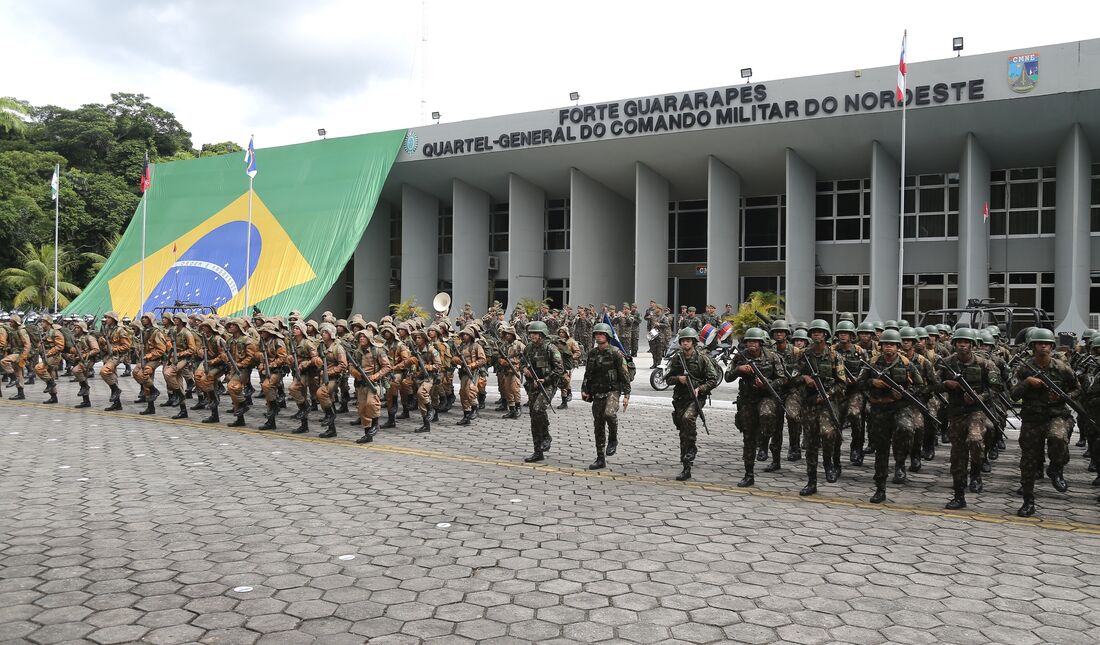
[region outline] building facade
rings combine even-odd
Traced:
[[[375,313],[400,297],[427,303],[438,290],[482,312],[494,298],[511,306],[521,298],[551,299],[555,305],[657,300],[673,306],[738,303],[754,290],[778,291],[792,319],[826,318],[847,310],[860,319],[920,318],[921,312],[986,297],[1050,310],[1063,330],[1096,326],[1100,307],[1100,163],[1095,163],[1100,123],[1100,39],[910,64],[907,84],[904,198],[901,187],[901,108],[894,99],[896,68],[886,67],[629,99],[410,129],[344,283],[336,285],[325,304]]]

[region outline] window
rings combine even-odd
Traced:
[[[906,178],[904,232],[905,238],[909,240],[920,239],[958,239],[959,181],[957,173],[911,176]]]
[[[919,324],[922,316],[922,312],[955,306],[957,299],[957,274],[953,273],[948,274],[934,273],[932,274],[904,274],[903,279],[903,289],[902,293],[903,317],[913,325]]]
[[[741,291],[740,302],[746,301],[751,293],[756,292],[769,292],[782,294],[785,289],[785,276],[742,276],[741,281]]]
[[[499,203],[493,205],[490,217],[490,241],[489,248],[491,253],[504,252],[508,252],[509,212],[509,208],[508,203]]]
[[[705,263],[707,259],[707,200],[691,200],[688,201],[669,202],[669,240],[668,263]]]
[[[439,214],[437,234],[438,255],[449,254],[453,252],[453,212],[451,207],[445,207],[441,206]]]
[[[1091,167],[1091,224],[1090,231],[1095,234],[1100,232],[1100,163],[1094,163]]]
[[[389,228],[390,244],[390,261],[391,277],[399,275],[401,260],[401,242],[402,220],[400,211],[391,211]],[[389,302],[398,302],[400,299],[400,279],[390,279]]]
[[[816,242],[849,242],[870,241],[870,179],[825,181],[817,182],[816,209]]]
[[[744,262],[763,261],[785,261],[786,240],[785,195],[768,196],[742,198],[740,206],[742,227],[741,231],[740,260]]]
[[[1056,180],[1055,167],[1028,168],[992,171],[991,175],[990,198],[990,237],[1000,237],[1011,237],[1036,237],[1053,236],[1055,232]]]
[[[989,294],[994,302],[1006,302],[1015,304],[1022,307],[1040,307],[1053,314],[1055,293],[1054,272],[1035,273],[1027,272],[989,273]]]
[[[549,307],[560,309],[569,301],[569,278],[561,279],[546,279],[544,289],[544,298],[550,300]]]
[[[504,279],[492,280],[492,284],[490,298],[490,303],[494,300],[498,301],[506,305],[508,302],[508,280]]]
[[[444,292],[449,293],[453,293],[453,283],[448,280],[441,280],[437,280],[437,293]]]
[[[815,282],[815,318],[824,319],[834,326],[841,312],[851,313],[857,322],[866,317],[870,298],[870,275],[817,275]]]
[[[570,202],[566,199],[547,200],[546,213],[546,221],[544,249],[548,251],[553,250],[570,250]]]

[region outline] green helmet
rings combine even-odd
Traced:
[[[770,332],[781,331],[785,331],[790,333],[790,327],[787,321],[783,319],[775,319],[770,325]]]
[[[983,345],[987,345],[991,346],[995,344],[995,340],[991,332],[987,330],[983,329],[978,334],[978,339]]]
[[[607,324],[602,322],[594,325],[592,333],[594,334],[601,333],[606,334],[609,338],[613,336],[613,332],[611,327]]]
[[[929,338],[929,334],[925,327],[917,327],[916,329],[918,341]]]
[[[948,325],[944,323],[936,324],[936,328],[939,333],[945,333],[949,335],[952,333],[952,328]]]
[[[914,328],[909,326],[904,326],[899,330],[899,334],[900,340],[906,340],[919,341],[919,335],[918,330]]]
[[[838,334],[841,332],[848,332],[853,334],[856,332],[856,328],[854,324],[851,320],[845,320],[843,319],[837,322],[836,329],[836,333]]]
[[[990,324],[984,328],[984,331],[988,331],[995,339],[999,337],[1001,332],[999,326],[995,324]]]
[[[795,322],[793,326],[796,331],[799,329],[808,330],[808,325],[804,322]]]
[[[849,312],[843,312],[839,314],[838,319],[840,321],[850,321],[854,323],[854,319],[853,315]],[[839,329],[839,324],[838,327]]]
[[[806,329],[797,329],[792,336],[792,339],[801,339],[809,342],[810,339],[807,333]]]
[[[865,332],[870,333],[875,333],[875,328],[874,323],[870,321],[865,321],[860,323],[856,329],[857,333],[861,333]],[[838,329],[839,331],[839,324]]]
[[[974,344],[976,341],[974,330],[965,327],[955,330],[951,340],[953,346],[960,340],[967,340]]]
[[[813,319],[807,329],[811,332],[817,330],[823,331],[828,338],[831,334],[831,329],[829,323],[822,319]]]
[[[763,329],[756,327],[752,327],[746,331],[743,337],[743,341],[754,340],[763,342],[769,338],[767,333]]]
[[[1043,328],[1034,328],[1029,337],[1027,343],[1029,348],[1035,344],[1041,342],[1046,343],[1055,344],[1056,340],[1054,334],[1051,330]]]
[[[898,330],[894,329],[885,329],[878,339],[880,344],[890,343],[895,344],[900,344],[902,337]]]
[[[872,321],[872,324],[876,332],[880,332],[886,330],[882,321],[876,321]]]
[[[935,325],[928,325],[924,327],[924,330],[928,336],[938,335],[939,331],[938,327]]]
[[[904,319],[900,319],[897,321],[900,328],[911,326],[908,320]]]
[[[1082,339],[1085,340],[1089,340],[1097,334],[1097,329],[1087,329],[1083,332]]]
[[[1090,347],[1094,349],[1100,348],[1100,334],[1094,334],[1090,342]]]
[[[698,332],[694,328],[690,327],[686,327],[679,330],[677,337],[678,341],[685,339],[690,339],[694,341],[698,342]]]
[[[540,333],[546,338],[549,334],[549,330],[545,323],[541,321],[533,321],[527,325],[526,330],[528,334],[533,333]]]
[[[892,329],[895,330],[899,330],[900,328],[898,321],[894,320],[887,320],[884,324],[884,330],[888,330]]]

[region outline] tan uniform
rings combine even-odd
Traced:
[[[388,354],[385,348],[369,345],[365,351],[361,349],[356,352],[356,362],[359,370],[354,370],[357,398],[357,409],[363,428],[369,428],[375,419],[379,418],[381,411],[381,394],[385,392],[385,384],[392,370]]]
[[[498,359],[497,372],[500,391],[506,403],[510,405],[520,405],[520,378],[517,370],[521,364],[520,359],[525,347],[523,343],[518,340],[514,340],[509,343],[502,344],[501,349],[502,354]]]
[[[396,339],[387,344],[387,352],[395,377],[391,382],[386,392],[386,401],[387,409],[396,409],[397,402],[401,393],[402,385],[401,380],[402,372],[415,362],[412,358],[408,348],[403,341]]]
[[[100,371],[100,375],[106,385],[113,386],[118,385],[117,366],[131,350],[134,341],[127,328],[116,323],[105,333],[106,339],[106,351],[107,355]]]
[[[195,372],[196,387],[207,395],[208,399],[216,404],[217,384],[226,368],[227,356],[221,338],[216,333],[209,336],[199,338],[199,342],[206,345],[205,363],[200,363]]]
[[[72,373],[82,387],[86,387],[88,383],[88,375],[91,371],[98,357],[100,350],[98,342],[92,334],[88,333],[82,333],[80,337],[76,339],[76,347],[79,353],[74,352]]]
[[[288,395],[300,406],[306,404],[306,389],[315,396],[319,385],[318,373],[321,361],[317,352],[317,343],[307,338],[303,338],[300,342],[295,340],[293,360],[298,363],[300,378],[295,379],[288,390]]]
[[[170,350],[167,359],[168,360],[163,369],[163,376],[169,391],[182,391],[183,387],[181,379],[193,378],[192,362],[201,352],[199,341],[196,334],[187,327],[170,329],[166,334],[175,344],[175,356],[173,357]]]
[[[163,331],[155,327],[150,327],[144,330],[144,343],[141,349],[143,353],[144,365],[133,371],[133,377],[140,385],[144,394],[148,396],[152,394],[154,389],[154,375],[156,370],[166,358],[169,344],[167,337]]]
[[[59,366],[63,357],[65,342],[64,336],[58,329],[52,328],[42,334],[41,343],[45,353],[45,362],[39,362],[34,366],[34,370],[37,375],[49,384],[51,393],[56,393],[55,383]]]
[[[328,410],[333,406],[332,395],[340,380],[346,379],[348,369],[347,354],[342,344],[338,340],[334,340],[326,347],[323,341],[318,348],[318,352],[323,351],[325,359],[322,363],[322,370],[327,363],[327,380],[322,375],[322,383],[315,392],[318,403],[323,410]]]
[[[461,360],[457,357],[452,361],[459,366],[460,386],[460,401],[464,412],[471,412],[477,405],[478,394],[484,387],[486,381],[482,369],[487,363],[486,353],[482,345],[475,341],[461,344],[458,348]],[[463,360],[469,368],[469,372],[461,364]]]
[[[261,384],[261,392],[266,403],[273,404],[277,401],[279,388],[285,371],[290,369],[291,359],[285,341],[273,336],[266,341],[265,346],[271,373],[265,376]]]
[[[247,376],[255,365],[263,360],[256,340],[246,333],[236,337],[230,338],[226,343],[226,348],[231,362],[229,372],[230,378],[226,388],[235,409],[244,402],[243,390],[247,380]]]
[[[442,366],[439,354],[430,344],[420,348],[414,341],[413,359],[414,363],[411,367],[410,376],[407,380],[415,393],[418,409],[422,416],[428,415],[431,402],[431,392]]]

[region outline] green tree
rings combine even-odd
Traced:
[[[128,140],[151,141],[158,155],[169,157],[180,151],[190,151],[192,147],[191,133],[185,130],[173,114],[150,103],[144,94],[122,93],[112,93],[112,103],[106,106],[106,113],[115,121],[115,134],[118,140]]]
[[[429,318],[428,312],[422,307],[418,305],[415,296],[398,303],[391,303],[390,306],[393,312],[393,317],[398,321],[405,321],[415,317],[420,317],[425,319]]]
[[[774,292],[762,292],[758,291],[750,293],[748,300],[740,304],[737,312],[733,319],[733,334],[738,337],[743,336],[746,330],[752,327],[762,327],[763,323],[757,314],[773,319],[780,317],[783,309],[783,298]]]
[[[552,302],[548,299],[542,301],[529,298],[520,298],[515,304],[523,309],[528,318],[531,318],[545,304]]]
[[[27,307],[41,309],[52,309],[54,301],[54,247],[48,244],[36,247],[28,242],[19,254],[20,267],[11,267],[0,271],[0,283],[16,292],[12,302],[13,307]],[[60,248],[57,259],[58,286],[57,290],[59,307],[64,307],[69,304],[70,298],[80,294],[82,289],[64,280],[64,275],[73,266],[74,261],[64,247]]]
[[[101,270],[109,257],[117,247],[121,240],[122,234],[119,232],[114,235],[111,240],[107,241],[104,250],[106,254],[101,254],[94,252],[85,252],[81,254],[81,257],[90,262],[87,272],[89,281]]]
[[[216,156],[225,154],[240,153],[244,151],[236,142],[229,141],[211,144],[203,144],[197,156],[201,157]]]
[[[30,115],[30,106],[26,102],[15,99],[11,97],[0,97],[0,131],[13,132],[19,133],[23,132],[29,127],[27,121]]]

